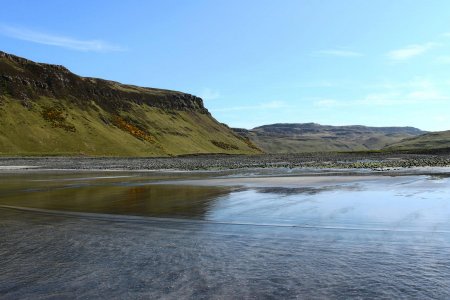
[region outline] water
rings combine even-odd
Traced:
[[[37,172],[0,174],[0,298],[10,299],[65,298],[105,298],[234,299],[238,298],[365,299],[371,298],[420,299],[449,299],[450,290],[450,178],[445,175],[381,176],[335,176],[301,176],[277,177],[234,174],[207,173],[53,172]]]

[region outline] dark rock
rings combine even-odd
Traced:
[[[96,78],[86,78],[75,75],[63,66],[38,63],[0,51],[0,95],[8,95],[15,99],[28,99],[33,100],[43,96],[59,99],[67,99],[69,95],[78,99],[79,106],[86,105],[93,101],[105,110],[112,112],[129,109],[133,103],[141,105],[142,104],[167,110],[195,111],[205,114],[210,114],[204,106],[201,98],[188,94],[175,91],[138,87]]]

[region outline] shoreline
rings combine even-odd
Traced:
[[[279,170],[296,171],[301,170],[305,172],[341,172],[398,173],[403,173],[409,170],[416,174],[418,169],[428,174],[435,172],[441,173],[450,171],[450,154],[432,154],[380,153],[308,153],[304,154],[281,154],[251,155],[247,156],[239,155],[200,155],[185,157],[157,158],[119,157],[115,158],[99,157],[0,157],[0,173],[10,172],[51,171],[96,171],[101,172],[105,171],[118,172],[134,171],[149,172],[171,172],[175,173],[190,172],[218,172],[238,170]]]

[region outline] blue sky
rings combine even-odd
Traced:
[[[333,125],[414,126],[427,130],[450,130],[450,1],[444,0],[360,0],[234,1],[205,0],[117,1],[35,1],[1,1],[0,20],[0,50],[38,61],[64,65],[78,75],[104,78],[137,85],[177,90],[194,94],[203,98],[207,107],[218,120],[234,127],[252,128],[259,125],[283,122],[295,123],[314,122]]]

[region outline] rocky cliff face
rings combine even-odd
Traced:
[[[236,134],[227,126],[216,121],[210,114],[199,97],[181,92],[127,85],[102,79],[81,77],[74,74],[62,66],[38,63],[0,51],[0,155],[79,155],[102,156],[165,156],[206,153],[249,154],[260,153],[260,150],[247,139]]]
[[[12,98],[20,100],[26,106],[28,102],[43,96],[70,101],[80,106],[88,105],[93,101],[102,108],[108,111],[129,110],[132,103],[141,104],[168,110],[193,111],[208,114],[201,98],[188,94],[180,92],[126,85],[102,79],[81,77],[71,73],[65,66],[36,63],[26,59],[0,51],[0,95],[8,95]]]

